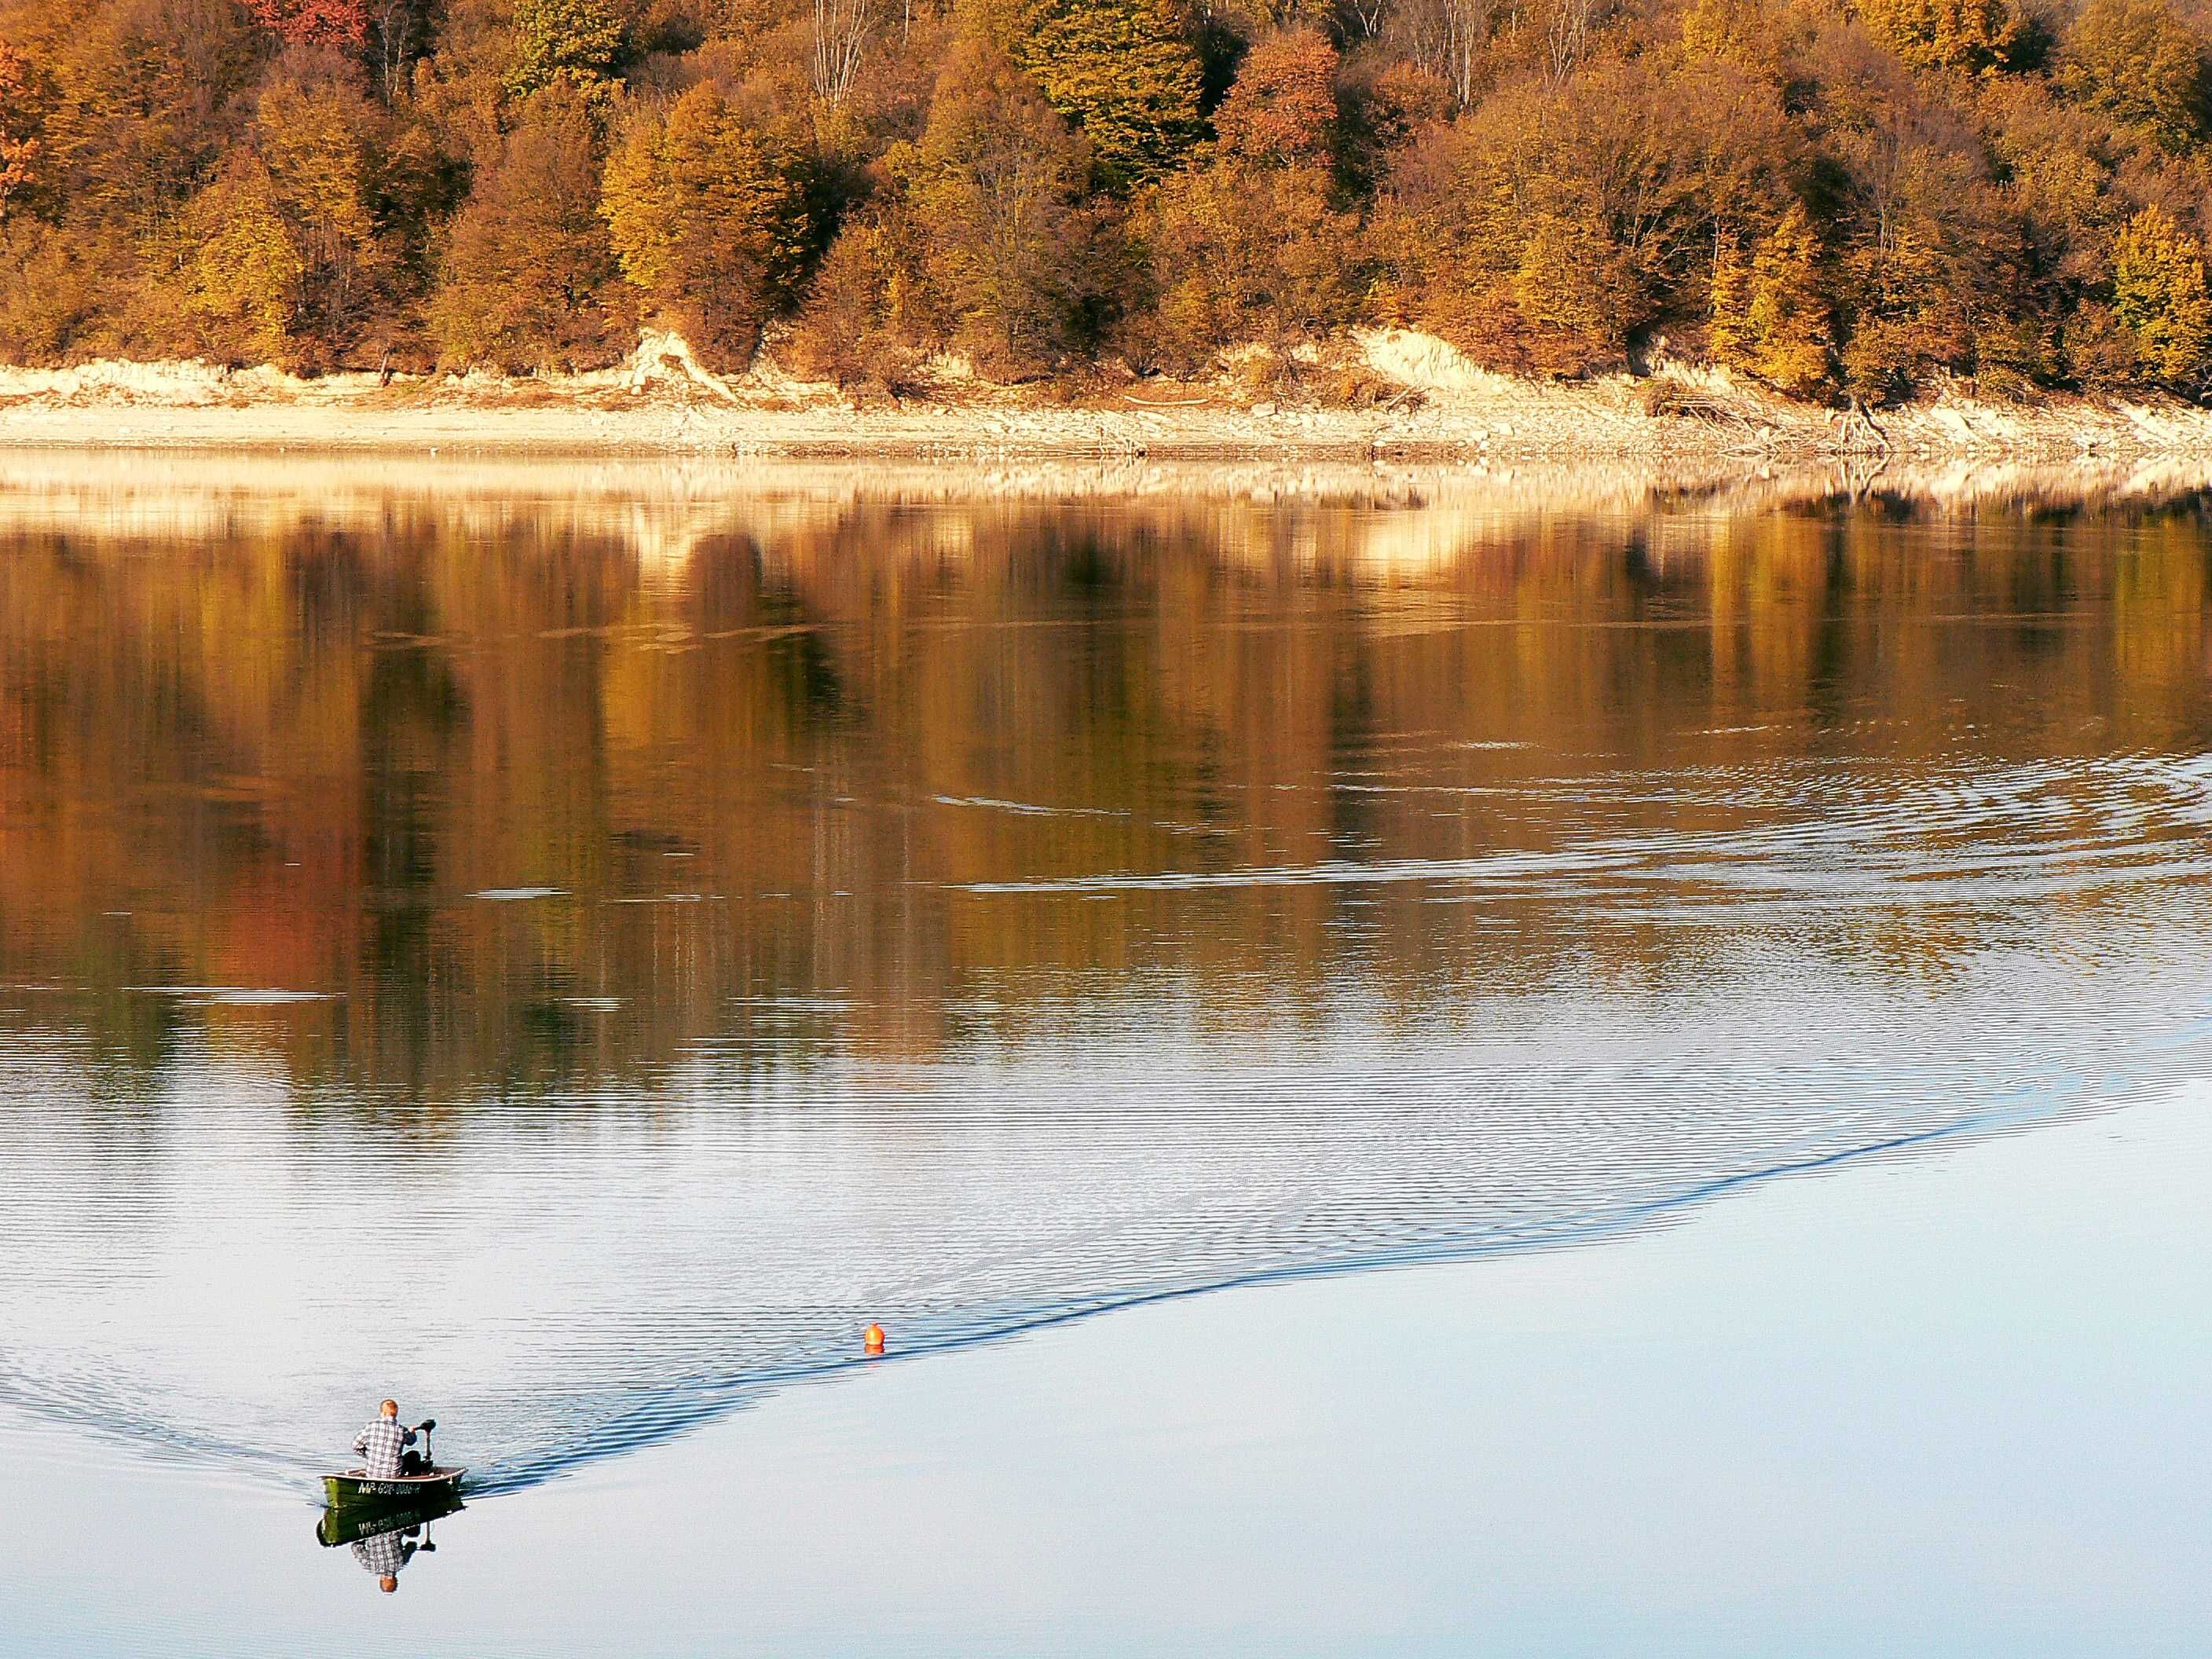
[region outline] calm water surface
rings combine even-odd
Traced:
[[[381,1393],[441,1418],[440,1449],[477,1472],[459,1528],[580,1553],[611,1521],[682,1555],[699,1468],[878,1456],[887,1410],[925,1433],[1053,1354],[1089,1379],[1053,1426],[1062,1456],[1127,1452],[1136,1400],[1164,1425],[1085,1522],[1143,1500],[1127,1474],[1233,1449],[1238,1416],[1178,1416],[1191,1390],[1246,1398],[1246,1367],[1159,1358],[1181,1310],[1042,1334],[1074,1316],[1233,1286],[1436,1260],[1466,1265],[1176,1303],[1273,1310],[1354,1418],[1362,1397],[1445,1445],[1531,1431],[1526,1401],[1391,1398],[1406,1285],[1448,1285],[1462,1310],[1537,1264],[1569,1301],[1676,1235],[1706,1237],[1701,1295],[1813,1224],[1748,1188],[1802,1171],[1843,1216],[1837,1250],[1905,1284],[1946,1273],[1850,1206],[1881,1170],[1990,1158],[1992,1137],[2057,1147],[2212,1075],[2212,513],[2192,490],[2054,479],[1664,490],[1592,477],[1042,476],[64,459],[0,459],[0,1441],[85,1533],[155,1510],[235,1540],[208,1651],[301,1646],[286,1586],[333,1580],[302,1500]],[[1372,1597],[1377,1618],[1296,1626],[1330,1651],[1469,1632],[1443,1571]],[[2115,1359],[2179,1387],[2208,1329],[2197,1298]],[[2185,1261],[2187,1207],[2145,1194],[2119,1273]],[[453,1545],[408,1566],[489,1651],[490,1619]],[[1973,1179],[1948,1196],[2008,1239],[2048,1218],[2020,1182]],[[0,1624],[64,1640],[83,1604],[19,1583],[0,1589]],[[389,1620],[370,1580],[351,1575],[314,1628],[340,1647]],[[2099,1201],[2203,1169],[2202,1136],[2181,1128]],[[1876,1346],[1839,1337],[1812,1361],[1778,1335],[1742,1362],[1846,1369]],[[840,1626],[829,1585],[778,1627],[788,1646]],[[1021,1551],[1005,1504],[963,1521],[981,1550]],[[1158,1619],[1083,1626],[1097,1650],[1165,1639]],[[870,1318],[915,1363],[852,1374]],[[1345,1470],[1291,1455],[1285,1489],[1318,1501]],[[171,1592],[144,1549],[116,1551],[148,1610]],[[1894,1650],[1895,1632],[1826,1621],[1837,1650]],[[1893,1378],[1939,1421],[1955,1378]],[[1866,1450],[1875,1464],[1924,1455],[1907,1421]],[[2089,1332],[2071,1301],[2041,1316],[2057,1350]],[[1596,1344],[1568,1388],[1629,1374]],[[1626,1396],[1600,1389],[1584,1428],[1616,1429]],[[1365,1501],[1425,1514],[1419,1480]],[[639,1601],[697,1592],[640,1569]]]

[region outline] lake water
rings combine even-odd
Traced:
[[[0,456],[0,1444],[21,1499],[0,1507],[0,1653],[425,1651],[2189,1652],[2212,1637],[2203,1188],[2212,1149],[2212,514],[2194,478],[2021,474],[1674,485],[1586,473],[882,470]],[[386,1392],[471,1471],[467,1507],[380,1555],[317,1542],[316,1482]]]

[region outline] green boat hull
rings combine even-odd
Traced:
[[[326,1504],[332,1509],[386,1509],[456,1495],[465,1468],[443,1466],[420,1474],[381,1478],[351,1471],[324,1476]]]

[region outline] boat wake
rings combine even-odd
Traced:
[[[1509,931],[1464,888],[1503,878],[1496,864],[1352,872],[1403,893],[1432,957],[1425,981],[1377,971],[1352,920],[1337,969],[1304,985],[1182,958],[1012,985],[972,977],[973,1017],[942,1050],[911,1056],[817,1040],[800,1063],[753,1028],[692,1045],[651,1074],[398,1108],[291,1079],[251,1045],[188,1036],[150,1081],[118,1092],[49,986],[4,1021],[0,1395],[23,1408],[177,1458],[304,1485],[386,1394],[442,1421],[439,1446],[486,1491],[514,1491],[670,1437],[787,1387],[850,1369],[872,1319],[910,1357],[1006,1338],[1066,1320],[1233,1285],[1590,1243],[1669,1222],[1735,1188],[2127,1104],[2212,1069],[2212,932],[2203,764],[2130,757],[2074,769],[1922,770],[1917,787],[1831,769],[1592,782],[1587,838],[1553,848]],[[1136,879],[1104,872],[968,896],[1068,927],[1091,886]],[[866,1023],[860,994],[824,982],[766,1011],[835,1033]],[[1750,813],[1756,825],[1631,832],[1627,802],[1671,821]]]

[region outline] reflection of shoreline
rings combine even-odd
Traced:
[[[2052,464],[2019,461],[1901,464],[1872,471],[1833,465],[1757,469],[1729,459],[1449,465],[1235,460],[1215,463],[1051,459],[995,464],[448,457],[278,451],[253,454],[0,448],[0,533],[67,532],[127,539],[280,533],[300,529],[390,530],[396,513],[489,534],[526,524],[629,541],[648,564],[681,561],[703,537],[746,533],[772,543],[779,533],[825,528],[854,507],[1152,505],[1193,514],[1214,507],[1370,510],[1392,519],[1410,512],[1435,524],[1423,544],[1576,514],[1743,514],[1876,497],[1899,507],[1941,511],[2031,506],[2042,510],[2160,507],[2212,484],[2212,465],[2185,459]],[[1384,565],[1400,526],[1382,522],[1371,538]]]
[[[271,460],[272,477],[208,457],[0,458],[0,980],[74,987],[97,1047],[144,1075],[198,1040],[256,1054],[276,1075],[394,1103],[647,1076],[702,1042],[783,1065],[846,1052],[920,1060],[1064,1020],[1052,987],[1142,999],[1188,982],[1222,1006],[1326,1007],[1349,965],[1408,1011],[1504,988],[1677,975],[1776,939],[1936,985],[2069,888],[2069,929],[2128,925],[2202,868],[2199,738],[2212,616],[2197,502],[2050,524],[2002,495],[2039,474],[1972,474],[1994,508],[1838,498],[1830,474],[1752,481],[1698,497],[1614,471],[1315,475],[1273,483],[1099,469],[1042,495],[981,498],[957,471],[443,464],[388,477],[355,462]],[[2169,490],[2185,477],[2069,474],[2075,489]],[[1561,506],[1575,477],[1640,495],[1613,508]]]

